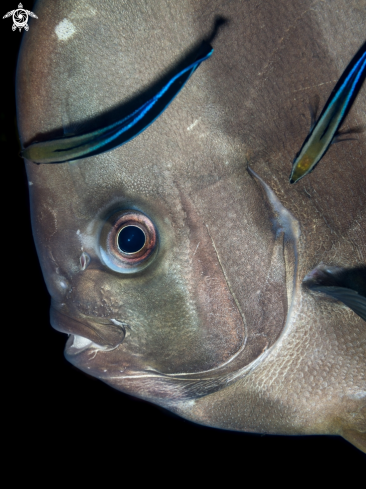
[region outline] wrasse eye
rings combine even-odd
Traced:
[[[140,271],[150,264],[156,254],[158,247],[158,238],[157,231],[153,223],[147,216],[140,212],[135,210],[129,210],[127,211],[120,211],[109,218],[102,230],[100,240],[100,247],[101,257],[104,264],[113,270],[122,273],[134,273]]]

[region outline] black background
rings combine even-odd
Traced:
[[[244,484],[249,483],[251,475],[257,483],[266,481],[296,483],[308,475],[314,482],[324,479],[328,484],[344,475],[352,487],[351,479],[359,474],[365,465],[365,455],[340,437],[322,436],[292,437],[255,435],[217,430],[193,424],[151,404],[120,393],[76,369],[64,359],[63,352],[66,336],[53,330],[49,323],[49,298],[40,269],[31,233],[27,183],[23,162],[18,156],[19,146],[15,118],[15,100],[14,93],[16,62],[21,38],[28,33],[11,30],[12,19],[0,20],[2,56],[1,150],[3,177],[2,185],[3,265],[2,284],[6,291],[3,296],[1,330],[3,369],[3,433],[8,433],[2,438],[9,461],[15,461],[19,469],[27,467],[29,477],[41,475],[44,467],[55,464],[55,474],[67,472],[67,465],[77,462],[81,472],[109,474],[131,469],[132,463],[137,464],[136,481],[143,476],[152,477],[150,482],[167,479],[170,469],[177,470],[173,485],[184,477],[191,478],[196,470],[206,482],[212,476],[224,475],[228,484],[236,478]],[[1,17],[8,11],[16,8],[17,0],[1,1]],[[24,8],[32,10],[34,2],[24,1]]]

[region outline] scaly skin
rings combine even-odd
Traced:
[[[151,400],[193,421],[221,428],[264,433],[301,434],[340,434],[366,451],[365,385],[366,330],[364,321],[342,304],[301,287],[301,280],[321,262],[330,266],[351,267],[366,262],[365,206],[366,202],[365,138],[329,149],[318,170],[292,187],[287,180],[292,158],[308,131],[307,110],[309,98],[316,90],[322,101],[364,39],[365,11],[348,9],[346,0],[314,3],[270,0],[253,8],[247,2],[137,1],[119,3],[108,0],[61,2],[40,0],[34,10],[39,19],[31,25],[20,55],[17,79],[18,121],[23,144],[69,125],[73,126],[111,110],[148,87],[212,31],[215,14],[230,19],[213,40],[214,55],[200,67],[168,109],[148,129],[132,141],[116,150],[74,163],[37,166],[27,161],[34,237],[46,282],[53,300],[52,325],[87,336],[91,325],[115,342],[111,319],[128,324],[125,339],[115,348],[102,349],[90,344],[78,350],[69,339],[66,355],[75,365],[121,390]],[[120,207],[135,208],[149,216],[159,231],[160,248],[155,261],[139,274],[120,275],[101,265],[99,257],[99,234],[108,215]],[[228,384],[200,397],[167,374],[186,374],[186,378],[204,378],[203,370],[231,375],[241,368],[244,372]],[[366,95],[363,89],[348,117],[350,125],[366,123]],[[287,211],[301,235],[291,238],[285,217]],[[90,264],[82,271],[79,258],[84,250],[90,257]],[[220,369],[245,342],[245,349],[234,362]],[[165,375],[163,380],[151,376],[151,368]],[[248,171],[247,163],[263,181]]]

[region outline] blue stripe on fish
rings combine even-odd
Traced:
[[[168,83],[149,100],[125,118],[110,125],[91,132],[42,142],[33,143],[22,151],[21,156],[36,163],[61,163],[100,154],[113,149],[128,142],[147,128],[169,105],[201,63],[212,55],[213,49],[209,44],[205,43],[203,53],[192,63],[170,79]]]
[[[314,126],[305,140],[299,152],[294,161],[292,171],[290,177],[290,183],[295,183],[312,171],[326,152],[336,136],[339,128],[347,114],[365,79],[366,73],[366,41],[353,58],[340,78],[332,92],[319,117],[318,121]]]

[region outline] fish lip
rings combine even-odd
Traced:
[[[58,307],[53,304],[50,310],[50,319],[52,327],[60,332],[68,334],[74,337],[68,343],[69,347],[72,345],[71,341],[74,341],[76,336],[76,345],[79,337],[91,342],[88,347],[92,344],[100,349],[116,348],[125,340],[126,331],[123,323],[114,319],[93,317],[80,317],[76,316],[72,317],[65,313],[60,311]]]

